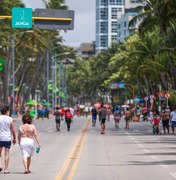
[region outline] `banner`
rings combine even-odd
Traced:
[[[125,88],[125,87],[124,83],[112,83],[111,85],[110,83],[110,88],[113,89],[120,89]]]

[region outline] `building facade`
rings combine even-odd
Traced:
[[[136,30],[136,25],[133,29],[129,30],[128,27],[129,22],[136,13],[134,8],[142,4],[139,0],[96,0],[96,53],[101,52],[99,51],[104,51],[109,47],[110,47],[113,42],[122,42],[126,36],[127,37],[135,28]]]
[[[79,47],[78,49],[77,47],[77,58],[81,59],[82,60],[86,60],[90,58],[90,57],[95,55],[95,41],[91,42],[93,43],[82,43]]]

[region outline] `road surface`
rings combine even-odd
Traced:
[[[106,133],[102,135],[100,133],[100,126],[98,122],[95,128],[91,126],[90,116],[86,117],[75,117],[69,133],[66,129],[66,124],[62,122],[61,127],[61,131],[57,133],[55,126],[55,122],[53,118],[41,120],[41,119],[33,121],[39,133],[39,137],[42,145],[40,153],[36,154],[32,157],[31,174],[24,174],[24,170],[23,166],[21,153],[18,145],[13,146],[11,150],[9,169],[10,174],[6,175],[1,172],[0,177],[1,180],[49,180],[59,180],[63,179],[72,180],[70,179],[79,180],[151,180],[155,179],[162,180],[176,180],[176,136],[172,135],[160,135],[152,135],[152,128],[150,122],[131,122],[129,131],[125,129],[125,123],[123,119],[120,123],[120,129],[115,129],[113,119],[106,123]],[[21,122],[21,120],[16,120],[15,122],[16,132]]]

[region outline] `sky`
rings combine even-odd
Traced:
[[[95,41],[95,0],[65,0],[65,1],[69,8],[69,10],[73,10],[75,11],[75,15],[74,30],[70,30],[66,33],[63,31],[61,31],[61,36],[62,34],[64,41],[65,39],[64,44],[72,46],[79,46],[81,43],[86,42],[90,42]],[[42,0],[23,0],[23,3],[27,6],[25,7],[30,7],[34,9],[37,8],[44,8],[44,4],[43,4]]]

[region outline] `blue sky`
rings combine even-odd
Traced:
[[[61,30],[61,34],[65,40],[64,44],[72,46],[77,46],[83,42],[91,42],[95,40],[95,0],[65,0],[67,5],[68,5],[70,10],[74,10],[75,12],[75,25],[74,30],[70,31],[67,31],[67,33],[65,33],[62,31]],[[37,8],[43,8],[44,6],[42,0],[23,0],[24,4],[25,2],[26,7],[30,7],[34,9]]]

